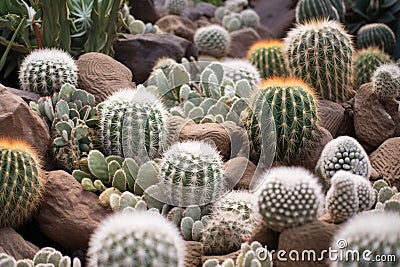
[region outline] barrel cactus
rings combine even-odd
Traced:
[[[180,15],[183,11],[186,8],[187,4],[186,0],[168,0],[165,2],[167,10],[169,14]]]
[[[211,25],[202,27],[197,30],[194,36],[194,42],[199,49],[201,53],[203,53],[217,58],[221,58],[227,55],[230,48],[231,38],[228,32],[222,27],[218,25]]]
[[[393,64],[384,64],[379,66],[374,72],[372,76],[373,87],[373,91],[376,96],[381,99],[394,99],[400,95],[400,66]]]
[[[396,40],[394,32],[387,25],[383,23],[372,23],[363,26],[358,30],[357,35],[357,45],[358,49],[361,49],[371,47],[378,47],[390,55],[393,51],[395,46]]]
[[[224,69],[224,75],[229,78],[232,79],[233,82],[237,82],[242,79],[246,79],[251,85],[255,85],[259,83],[261,81],[260,74],[256,67],[249,62],[248,60],[242,59],[236,59],[228,58],[230,59],[226,59],[221,62]]]
[[[39,158],[36,152],[27,144],[21,141],[10,139],[2,139],[0,141],[0,206],[1,210],[0,219],[0,227],[18,227],[31,216],[37,207],[41,199],[44,183],[41,173],[41,169]]]
[[[152,212],[139,212],[134,212],[118,213],[111,216],[101,223],[92,235],[90,239],[88,253],[88,265],[92,267],[99,266],[126,266],[137,267],[149,266],[169,267],[171,266],[184,267],[184,243],[176,227],[160,215]]]
[[[278,167],[271,170],[260,190],[258,203],[259,207],[259,212],[263,218],[265,225],[269,228],[276,231],[281,232],[285,229],[295,227],[311,221],[317,218],[320,214],[324,198],[322,191],[317,179],[308,171],[299,167]]]
[[[254,194],[247,191],[232,191],[227,194],[213,203],[213,212],[217,214],[226,211],[233,212],[241,216],[242,220],[251,222],[255,221],[257,199]]]
[[[285,52],[287,56],[289,68],[292,75],[301,78],[312,86],[321,97],[325,99],[338,102],[345,101],[352,97],[353,93],[353,68],[352,64],[353,58],[353,44],[351,38],[347,33],[340,23],[336,21],[321,20],[308,22],[304,25],[300,24],[290,31],[285,39]]]
[[[297,23],[304,23],[313,19],[324,19],[328,18],[332,20],[339,20],[339,15],[335,7],[331,4],[330,0],[301,0],[297,2],[295,10],[295,18]]]
[[[54,49],[41,49],[32,51],[23,61],[20,66],[19,75],[20,86],[22,90],[32,91],[41,95],[50,95],[54,92],[59,90],[63,84],[68,83],[75,85],[77,84],[78,74],[78,69],[76,64],[70,55],[64,51],[52,48]]]

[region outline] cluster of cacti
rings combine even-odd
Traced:
[[[363,26],[358,30],[357,35],[357,45],[358,49],[361,49],[371,47],[378,47],[390,55],[392,53],[395,46],[396,40],[394,32],[386,24],[380,23],[372,23]]]
[[[187,1],[185,0],[166,0],[165,3],[167,11],[170,14],[176,15],[180,15],[187,6]]]
[[[226,29],[219,25],[213,24],[214,25],[205,26],[197,29],[194,36],[194,41],[195,45],[199,48],[200,52],[204,54],[219,58],[226,56],[230,50],[231,38],[229,34]]]
[[[389,55],[384,52],[378,48],[374,47],[367,48],[358,50],[353,63],[355,72],[355,87],[356,91],[362,84],[370,82],[374,71],[376,70],[376,68],[385,63],[391,63],[392,61]]]
[[[0,138],[0,145],[0,207],[1,211],[0,218],[0,227],[18,227],[31,216],[39,204],[42,194],[44,185],[44,181],[41,175],[41,169],[39,158],[36,152],[27,144],[21,141],[10,139],[6,139]]]
[[[377,180],[379,181],[374,182],[373,186],[377,200],[375,207],[376,210],[382,210],[387,211],[400,212],[400,195],[396,187],[391,187],[386,181],[382,180]]]
[[[373,83],[373,91],[376,96],[381,99],[394,99],[400,95],[400,66],[393,63],[389,64],[383,64],[378,67],[374,72],[371,79]]]
[[[55,157],[62,167],[68,170],[72,170],[78,167],[80,159],[88,155],[89,151],[94,148],[94,144],[97,139],[97,133],[96,129],[98,121],[98,114],[94,96],[81,89],[76,89],[72,84],[64,84],[59,92],[54,93],[53,96],[49,96],[41,97],[37,103],[30,101],[30,107],[40,115],[47,122],[51,132],[52,140],[52,146]]]
[[[375,202],[375,193],[370,183],[366,178],[344,171],[338,171],[331,179],[331,186],[327,193],[325,207],[333,222],[338,223],[342,222],[359,212],[370,209]]]
[[[286,229],[298,226],[314,220],[319,216],[323,204],[324,198],[321,187],[318,183],[317,178],[313,176],[310,172],[300,167],[278,167],[271,170],[265,180],[260,192],[258,202],[259,212],[263,218],[266,227],[276,231],[281,232]]]
[[[173,266],[180,267],[184,267],[184,258],[185,254],[184,243],[176,227],[170,222],[157,213],[135,211],[137,212],[127,212],[114,214],[101,223],[99,227],[95,230],[90,239],[88,253],[88,266],[128,266],[135,267],[150,266],[169,267]]]
[[[205,228],[210,220],[210,216],[206,215],[202,216],[201,209],[199,206],[188,206],[182,213],[182,218],[179,226],[183,236],[185,240],[200,241],[201,239],[203,229]],[[173,222],[175,218],[171,218]]]
[[[75,85],[77,84],[78,74],[78,68],[71,56],[67,53],[57,49],[39,49],[33,51],[27,56],[24,59],[20,66],[19,75],[20,86],[22,90],[25,90],[35,92],[41,95],[50,95],[60,89],[63,84],[68,83]]]
[[[229,31],[230,32],[244,28],[248,27],[255,28],[259,25],[259,20],[260,20],[259,16],[255,11],[251,9],[247,9],[243,10],[239,13],[234,12],[230,12],[225,9],[224,11],[220,10],[217,12],[224,12],[221,19],[223,27]]]
[[[352,97],[353,93],[353,46],[351,38],[347,33],[340,23],[336,21],[321,20],[319,21],[313,21],[298,25],[290,31],[285,39],[285,51],[288,62],[289,70],[292,75],[300,78],[311,85],[322,98],[329,100],[338,102],[345,101]]]
[[[29,259],[17,260],[13,257],[5,253],[0,253],[0,266],[7,267],[81,267],[81,263],[79,259],[75,257],[71,262],[71,258],[68,256],[63,256],[60,252],[53,248],[49,247],[45,247],[38,251],[34,256],[33,260]]]
[[[126,29],[132,34],[136,34],[155,33],[161,33],[161,32],[158,26],[151,23],[147,23],[145,24],[142,20],[138,20],[134,18],[135,17],[130,14],[130,9],[126,3],[125,2],[120,10],[121,17],[120,20],[122,20]]]
[[[98,106],[100,119],[100,141],[103,149],[106,155],[115,155],[133,158],[140,163],[159,157],[162,151],[164,143],[165,129],[164,125],[167,115],[166,111],[158,98],[150,92],[143,86],[139,85],[136,90],[130,89],[124,89],[117,92],[112,95]]]
[[[248,134],[251,146],[256,158],[260,157],[275,150],[275,158],[279,161],[289,161],[301,154],[305,149],[309,149],[318,135],[318,111],[316,99],[313,90],[305,83],[302,80],[294,78],[271,78],[262,82],[259,92],[251,99],[251,103],[244,121]]]
[[[338,251],[338,255],[349,255],[356,252],[359,257],[339,257],[332,261],[330,266],[335,267],[372,265],[370,266],[397,266],[399,262],[400,254],[399,248],[400,244],[400,226],[396,222],[400,220],[400,215],[395,213],[383,212],[370,212],[366,213],[361,213],[355,216],[343,225],[340,228],[332,239],[331,247],[336,251]],[[373,260],[385,256],[389,257],[390,254],[392,260],[385,262],[386,261],[377,262]]]
[[[295,10],[295,18],[297,23],[305,23],[310,21],[314,19],[321,19],[340,20],[339,14],[335,7],[332,4],[330,0],[298,0]]]
[[[287,68],[284,56],[282,52],[284,48],[283,42],[279,40],[262,40],[254,43],[249,49],[246,58],[256,67],[263,78],[268,78],[276,76],[285,76],[287,73]]]

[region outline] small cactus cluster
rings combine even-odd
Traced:
[[[76,64],[70,55],[67,53],[57,49],[40,49],[32,51],[28,56],[26,56],[20,66],[19,75],[20,86],[22,90],[32,91],[43,96],[50,95],[59,90],[63,84],[68,83],[75,85],[77,84],[78,74],[78,69]]]
[[[202,216],[200,206],[188,206],[182,213],[182,217],[181,222],[179,226],[185,240],[190,240],[199,242],[201,240],[202,232],[207,225],[210,220],[210,216],[208,215]]]
[[[201,53],[212,56],[217,58],[221,58],[227,55],[230,49],[231,38],[227,30],[221,26],[213,24],[214,25],[205,26],[200,28],[195,32],[194,39],[194,43],[199,49]]]
[[[297,23],[304,23],[309,21],[313,19],[321,19],[340,20],[339,14],[334,5],[332,5],[331,0],[298,0],[295,10],[295,18]]]
[[[1,211],[0,218],[0,227],[18,227],[31,216],[40,202],[43,191],[44,181],[41,175],[40,162],[37,153],[27,144],[21,141],[10,139],[6,139],[0,138],[0,207]]]
[[[50,129],[51,135],[53,140],[52,144],[53,152],[60,166],[70,171],[78,167],[80,159],[88,155],[89,151],[95,147],[95,143],[97,139],[97,133],[98,113],[94,96],[70,84],[64,84],[61,88],[59,92],[54,93],[52,97],[48,96],[42,97],[36,102],[30,102],[31,109],[38,113],[47,123]]]
[[[339,171],[331,178],[331,186],[327,193],[326,200],[326,205],[325,207],[327,212],[335,223],[340,223],[346,220],[355,214],[362,211],[369,210],[375,202],[375,193],[370,183],[366,178],[344,171]]]
[[[400,214],[400,195],[396,187],[391,187],[386,181],[382,180],[377,180],[379,181],[374,182],[373,186],[375,193],[377,197],[377,201],[375,207],[376,210],[382,210],[386,211],[399,212]]]
[[[260,19],[258,14],[252,9],[247,9],[243,10],[239,13],[234,12],[230,12],[225,9],[225,11],[223,15],[221,20],[224,27],[226,29],[230,32],[244,28],[250,27],[252,28],[256,28],[259,24]],[[220,9],[219,12],[221,12]]]
[[[400,66],[393,63],[391,64],[383,64],[378,67],[374,72],[371,79],[373,83],[373,91],[376,96],[380,99],[394,99],[400,95]]]
[[[186,0],[166,0],[165,4],[166,6],[167,12],[170,14],[176,15],[180,15],[187,6],[188,5]]]
[[[372,23],[363,26],[358,30],[357,35],[357,45],[358,49],[361,49],[371,47],[377,47],[389,54],[392,54],[395,46],[396,40],[394,32],[387,25],[383,23]]]
[[[217,214],[226,211],[233,212],[241,216],[242,220],[251,222],[255,222],[255,215],[256,211],[257,199],[253,194],[247,191],[232,191],[227,194],[213,203],[213,212]]]
[[[298,167],[278,167],[271,170],[266,179],[261,189],[258,202],[259,212],[263,218],[265,225],[269,228],[276,231],[281,232],[286,229],[298,226],[314,220],[319,216],[323,204],[324,198],[321,187],[315,177],[305,169]]]
[[[156,33],[161,33],[161,32],[158,26],[151,23],[146,23],[146,24],[141,20],[135,19],[135,17],[130,14],[130,8],[125,2],[119,12],[120,14],[120,19],[123,23],[125,28],[129,31],[130,34],[135,34]]]
[[[95,230],[90,239],[88,253],[88,266],[126,266],[137,267],[148,266],[169,267],[173,266],[180,267],[184,267],[184,258],[185,254],[184,243],[177,229],[172,223],[165,219],[159,214],[152,212],[134,211],[136,212],[129,212],[117,213],[111,216],[101,223],[99,227]]]
[[[351,38],[347,33],[340,23],[336,21],[321,20],[319,21],[313,21],[298,25],[290,31],[285,39],[285,51],[288,62],[290,74],[300,78],[311,85],[322,98],[328,100],[338,102],[346,101],[353,96],[353,44]]]
[[[287,73],[287,69],[284,56],[282,52],[284,48],[283,42],[279,40],[262,40],[253,44],[249,49],[246,56],[249,61],[256,67],[263,78],[268,78],[276,76],[285,76]]]

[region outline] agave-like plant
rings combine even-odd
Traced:
[[[91,27],[92,23],[91,18],[91,14],[93,5],[93,1],[91,0],[68,0],[68,7],[70,11],[70,18],[72,19],[74,26],[71,30],[72,35],[70,36],[73,38],[81,37],[81,36],[85,35],[87,30]]]

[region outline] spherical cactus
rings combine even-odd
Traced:
[[[352,64],[353,58],[353,46],[351,38],[340,24],[339,22],[323,20],[309,22],[303,25],[300,24],[290,31],[285,39],[285,52],[287,56],[290,71],[292,75],[302,78],[306,82],[310,84],[322,98],[333,101],[339,102],[348,100],[353,94],[353,68]]]
[[[224,75],[229,78],[233,80],[233,82],[237,82],[242,79],[247,79],[250,84],[254,85],[258,84],[261,80],[260,78],[260,74],[254,65],[253,65],[248,61],[244,59],[235,59],[229,58],[231,59],[226,59],[221,62],[224,70]]]
[[[319,215],[323,202],[324,197],[322,193],[321,188],[316,178],[308,171],[299,167],[278,167],[271,170],[266,179],[261,189],[258,202],[259,208],[259,212],[263,218],[266,226],[273,230],[281,232],[285,229],[298,226],[314,220]]]
[[[334,20],[339,20],[339,15],[337,11],[331,4],[330,0],[298,0],[295,10],[295,18],[297,23],[304,23],[309,21],[312,19],[326,19],[328,18]]]
[[[254,194],[247,191],[232,191],[213,203],[213,212],[217,214],[226,211],[233,212],[241,216],[242,220],[251,221],[255,221],[256,205],[257,199]]]
[[[200,141],[188,141],[181,143],[177,143],[171,146],[163,155],[160,165],[160,178],[163,189],[167,190],[165,194],[166,199],[166,203],[176,206],[203,205],[210,203],[222,194],[225,190],[223,164],[221,157],[215,147],[207,143]]]
[[[231,39],[229,33],[222,27],[218,25],[211,25],[202,27],[197,30],[194,36],[194,42],[202,53],[218,58],[222,58],[228,54],[230,47]]]
[[[291,79],[273,78],[267,80],[262,84],[259,93],[252,100],[252,105],[247,110],[247,114],[244,120],[252,148],[257,157],[261,156],[263,151],[267,153],[276,148],[275,158],[279,161],[289,161],[301,154],[303,150],[309,148],[316,138],[318,131],[318,126],[317,103],[313,91],[307,84],[300,80],[295,78]]]
[[[177,228],[170,222],[155,212],[136,211],[134,212],[118,213],[111,216],[101,223],[92,235],[90,239],[88,253],[88,266],[93,267],[120,266],[141,267],[148,266],[169,267],[173,266],[184,267],[184,242]]]
[[[24,142],[10,139],[0,139],[0,207],[1,211],[0,218],[0,227],[17,227],[30,217],[40,202],[43,190],[44,182],[41,176],[40,164],[38,156],[32,148]]]
[[[340,22],[344,23],[345,22],[346,6],[345,1],[343,0],[329,0],[333,8],[337,11]]]
[[[378,98],[383,99],[393,99],[400,95],[400,66],[393,64],[384,64],[378,67],[374,72],[372,76],[373,88],[374,93]]]
[[[238,30],[242,28],[242,23],[240,15],[237,13],[229,13],[223,17],[222,22],[223,27],[230,32]]]
[[[358,210],[359,212],[369,210],[374,204],[376,200],[376,195],[374,190],[369,180],[364,177],[358,175],[350,174],[349,172],[345,172],[347,176],[351,175],[351,176],[354,181],[358,198],[359,206],[358,205]]]
[[[24,59],[20,66],[19,75],[20,86],[22,90],[25,90],[35,92],[41,95],[50,95],[54,92],[59,90],[63,84],[68,83],[75,85],[77,84],[78,73],[77,66],[71,56],[67,53],[57,49],[39,49],[32,52]]]
[[[361,49],[371,47],[378,47],[386,52],[386,53],[391,54],[395,46],[396,41],[394,32],[385,24],[381,23],[373,23],[362,26],[358,31],[357,34],[357,45],[358,49]]]
[[[354,61],[355,77],[355,89],[358,89],[362,84],[370,82],[374,71],[376,70],[376,68],[385,63],[391,63],[392,61],[389,55],[385,53],[379,49],[375,47],[369,47],[371,48],[362,49],[358,51]]]
[[[258,26],[260,19],[258,13],[251,9],[245,9],[247,10],[243,10],[240,14],[240,16],[243,27],[250,27],[254,28]]]
[[[186,8],[187,4],[186,0],[166,0],[166,7],[169,14],[180,15],[183,11]]]
[[[360,213],[341,226],[339,230],[333,238],[331,248],[339,253],[337,254],[346,256],[336,258],[336,261],[331,262],[331,267],[358,266],[366,266],[371,264],[371,266],[397,266],[400,255],[400,225],[396,223],[400,220],[400,214],[396,213],[382,212],[373,212],[369,213]],[[379,256],[388,256],[392,254],[395,260],[391,262],[375,262],[374,259],[379,259]],[[359,257],[353,257],[356,251]],[[353,256],[349,257],[350,253]]]
[[[115,93],[99,105],[101,135],[100,139],[104,152],[108,155],[116,155],[126,157],[137,158],[143,161],[159,157],[163,148],[165,132],[164,126],[167,115],[166,111],[158,98],[151,93],[145,90],[144,86],[138,86],[137,90],[125,89]]]

